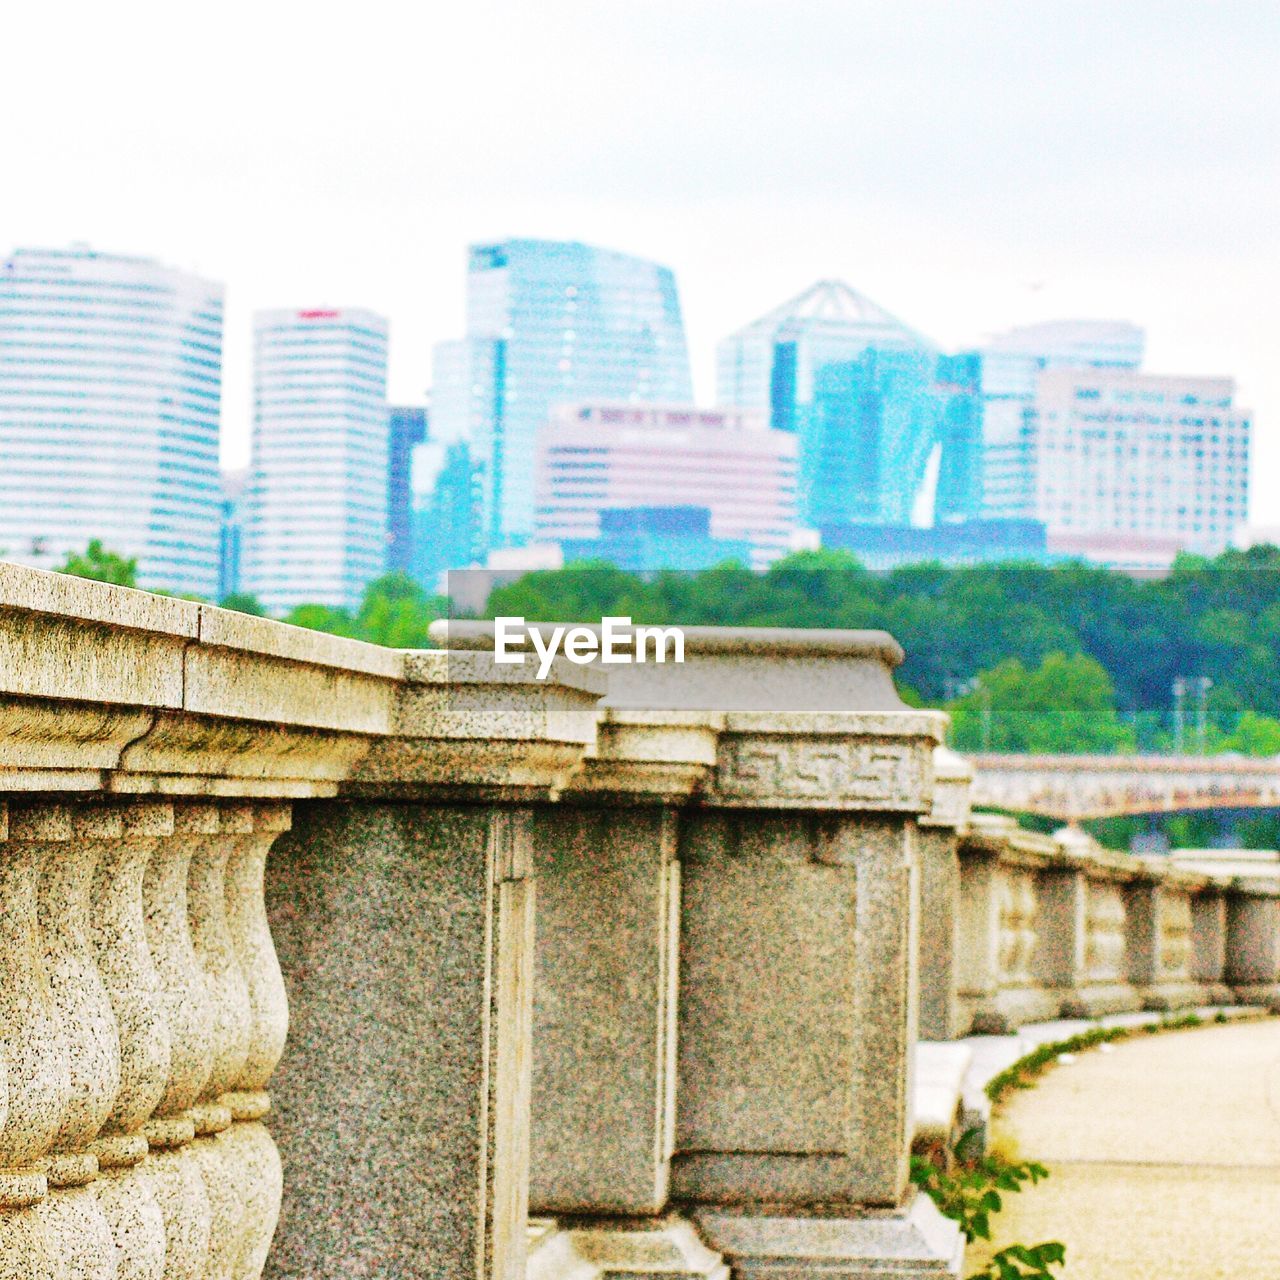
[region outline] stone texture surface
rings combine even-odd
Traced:
[[[919,968],[919,1036],[925,1040],[950,1040],[963,1031],[957,998],[959,933],[960,872],[955,831],[946,827],[920,825],[916,841],[920,873]]]
[[[0,1169],[23,1176],[50,1149],[61,1127],[71,1092],[69,1054],[53,993],[45,969],[43,948],[38,929],[38,888],[50,853],[48,844],[0,839],[0,1051],[5,1065],[8,1105],[4,1123],[0,1130]],[[5,1175],[0,1175],[0,1197],[4,1194]],[[21,834],[21,819],[15,824]]]
[[[121,705],[180,706],[183,686],[183,653],[198,632],[199,606],[183,601],[5,563],[0,564],[0,693]]]
[[[95,873],[91,936],[99,972],[111,1002],[120,1036],[121,1062],[120,1086],[104,1131],[109,1134],[133,1134],[148,1120],[165,1092],[169,1073],[170,1041],[162,1003],[162,984],[147,942],[143,890],[145,870],[160,842],[174,833],[172,805],[144,803],[112,810],[110,836],[104,835]]]
[[[955,1224],[944,1218],[926,1196],[915,1195],[901,1208],[866,1213],[855,1218],[728,1213],[699,1209],[694,1218],[705,1239],[731,1263],[735,1280],[808,1280],[820,1276],[838,1280],[923,1280],[927,1277],[957,1277],[960,1273],[964,1242]]]
[[[58,805],[11,811],[10,837],[31,840],[44,849],[44,866],[38,894],[38,924],[43,946],[44,963],[65,1044],[70,1091],[53,1145],[59,1151],[78,1151],[94,1139],[110,1113],[120,1085],[121,1071],[119,1032],[112,1006],[97,967],[91,936],[92,886],[102,847],[100,836],[119,830],[118,821],[94,811],[80,812]]]
[[[678,875],[675,813],[661,806],[633,807],[621,823],[615,810],[561,806],[544,808],[534,822],[538,882],[532,1130],[531,1201],[535,1211],[655,1213],[665,1207],[674,1110],[675,975],[678,928]]]
[[[265,1274],[295,1280],[401,1274],[472,1280],[484,1258],[498,1280],[515,1280],[523,1267],[523,1221],[518,1240],[492,1240],[495,1217],[521,1202],[504,1182],[527,1183],[520,1171],[494,1163],[499,1132],[517,1123],[510,1097],[494,1098],[499,1051],[492,1041],[515,1025],[517,993],[497,991],[496,888],[527,875],[527,845],[509,834],[513,817],[479,807],[322,802],[302,810],[271,853],[266,900],[288,992],[293,1030],[273,1086],[277,1107],[273,1123],[285,1165],[281,1223]]]
[[[679,1198],[726,1205],[766,1200],[797,1205],[824,1202],[895,1204],[903,1191],[909,1136],[909,1047],[914,1041],[914,937],[910,930],[913,881],[907,833],[902,820],[734,812],[692,815],[681,832],[684,890],[679,1008],[679,1076],[673,1194]]]
[[[705,1245],[689,1221],[669,1215],[644,1221],[623,1219],[580,1220],[558,1230],[552,1221],[542,1229],[531,1224],[532,1243],[526,1280],[620,1280],[624,1277],[659,1276],[675,1280],[730,1280],[730,1271],[722,1256]]]
[[[207,805],[184,805],[176,808],[174,838],[159,843],[143,876],[143,906],[146,937],[159,980],[159,1005],[167,1027],[170,1046],[169,1064],[164,1091],[154,1111],[161,1118],[179,1115],[197,1101],[209,1078],[214,1060],[214,1010],[192,941],[188,892],[189,871],[195,841],[216,828],[216,813]]]

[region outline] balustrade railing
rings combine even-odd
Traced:
[[[483,623],[442,626],[443,651],[398,653],[183,602],[0,564],[0,1280],[241,1280],[423,1274],[447,1280],[579,1280],[633,1272],[707,1278],[868,1274],[957,1275],[959,1236],[907,1183],[915,1036],[941,1040],[1060,1014],[1280,999],[1280,885],[1270,872],[1109,855],[1075,831],[1039,837],[1000,817],[968,813],[966,764],[939,746],[942,718],[903,707],[891,684],[898,647],[883,633],[687,630],[685,663],[662,668],[498,667]]]

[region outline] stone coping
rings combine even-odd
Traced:
[[[919,716],[940,714],[915,711],[903,703],[893,683],[892,670],[902,659],[902,650],[886,633],[878,631],[828,631],[776,628],[677,627],[684,635],[683,660],[628,662],[608,666],[609,690],[605,702],[611,706],[658,707],[739,712],[785,712],[801,714],[894,712]],[[436,623],[432,635],[457,651],[493,649],[494,623],[466,620]],[[534,623],[535,631],[569,624]],[[599,635],[599,624],[585,627]]]
[[[607,675],[560,659],[544,681],[529,667],[499,667],[486,655],[394,650],[192,602],[11,564],[0,564],[0,791],[304,798],[335,795],[349,778],[374,786],[403,779],[419,786],[443,778],[452,787],[465,787],[472,772],[491,789],[516,776],[520,795],[559,780],[596,738],[596,706],[607,685]],[[373,747],[398,743],[402,753],[382,753],[373,780],[365,764]],[[473,740],[469,755],[459,756],[458,739]]]
[[[53,615],[82,622],[163,633],[167,635],[193,639],[198,635],[201,604],[194,602],[156,595],[150,592],[103,583],[0,560],[0,610],[11,610]]]
[[[200,605],[199,640],[202,645],[219,647],[311,665],[339,668],[345,671],[396,679],[404,675],[405,653],[362,641],[311,630],[271,619],[243,614],[209,605]]]
[[[892,668],[901,664],[905,656],[901,646],[889,633],[882,630],[820,629],[756,627],[679,626],[685,638],[685,654],[758,655],[770,657],[829,657],[880,661]],[[494,622],[483,620],[438,620],[431,625],[431,637],[451,649],[493,649]],[[560,626],[583,626],[598,636],[601,624],[535,622],[527,625],[540,630]]]
[[[528,667],[497,663],[491,654],[473,651],[441,650],[418,650],[400,651],[383,650],[402,659],[401,673],[410,684],[433,685],[501,685],[568,689],[602,697],[608,690],[607,673],[600,668],[576,664],[563,657],[554,659],[546,680],[538,681]]]
[[[1193,892],[1230,889],[1266,895],[1272,890],[1280,897],[1280,877],[1273,884],[1265,878],[1234,875],[1227,869],[1217,873],[1202,865],[1188,867],[1163,856],[1127,854],[1104,848],[1079,828],[1064,828],[1052,835],[1021,829],[1013,818],[1002,814],[974,813],[959,833],[959,856],[989,858],[1020,867],[1078,869],[1089,879],[1125,882],[1147,881]]]

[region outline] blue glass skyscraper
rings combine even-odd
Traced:
[[[693,399],[688,353],[673,272],[652,262],[574,242],[511,240],[474,246],[469,250],[466,338],[436,347],[432,404],[432,438],[443,443],[468,439],[481,472],[483,540],[487,547],[517,546],[529,540],[534,524],[535,439],[555,405],[578,402],[687,403]]]
[[[799,435],[799,482],[801,519],[814,528],[852,524],[904,525],[969,518],[980,513],[983,418],[980,359],[976,355],[942,356],[934,344],[854,289],[838,281],[822,281],[721,342],[718,350],[718,393],[721,404],[768,410],[772,427]]]

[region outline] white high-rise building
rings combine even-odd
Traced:
[[[384,573],[388,527],[389,419],[387,401],[387,321],[361,309],[270,310],[255,316],[253,448],[243,534],[242,589],[256,596],[269,613],[279,614],[306,603],[351,608],[358,606],[367,583]]]
[[[1046,369],[1038,375],[1032,430],[1034,456],[1034,516],[1047,526],[1050,551],[1129,568],[1166,566],[1180,549],[1210,555],[1223,551],[1246,523],[1251,417],[1233,405],[1234,386],[1231,379],[1156,375],[1123,369],[1058,369]]]
[[[1051,369],[1139,369],[1144,355],[1145,335],[1142,329],[1125,321],[1059,320],[1021,326],[991,338],[982,349],[983,433],[982,490],[984,515],[996,518],[1024,518],[1032,516],[1035,505],[1035,460],[1030,443],[1036,385],[1041,372]]]
[[[213,597],[218,590],[221,495],[218,464],[223,286],[149,260],[103,253],[77,245],[67,250],[19,249],[0,263],[0,557],[50,569],[97,538],[108,550],[137,560],[139,585]]]

